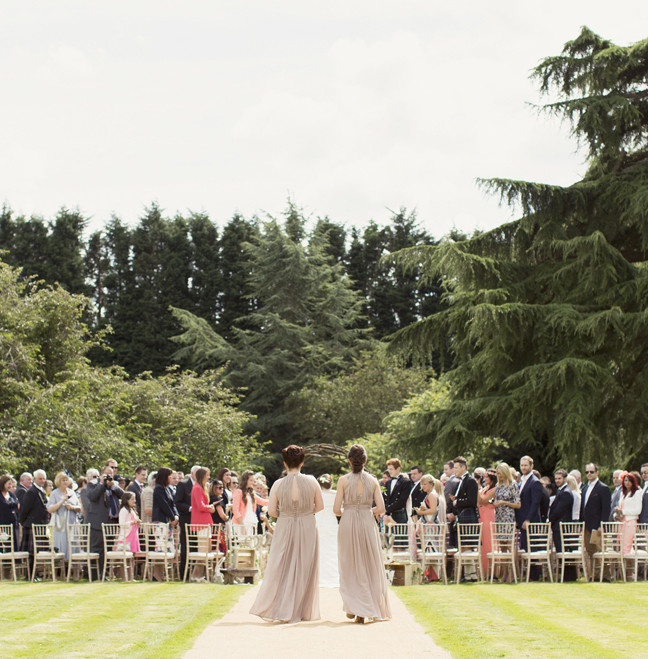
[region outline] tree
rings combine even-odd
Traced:
[[[418,227],[415,211],[408,214],[406,208],[401,208],[398,213],[393,214],[390,224],[381,228],[372,220],[361,235],[355,228],[352,232],[352,240],[346,259],[347,271],[365,300],[365,311],[370,325],[378,338],[383,338],[427,315],[442,309],[441,290],[438,280],[422,283],[420,270],[413,268],[410,272],[396,269],[390,255],[394,252],[415,245],[430,244],[434,242],[426,232]]]
[[[422,392],[426,386],[426,372],[417,368],[406,368],[395,359],[386,355],[384,347],[380,346],[376,350],[363,353],[346,370],[330,376],[319,376],[296,395],[293,415],[299,426],[303,441],[327,442],[345,446],[369,433],[378,433],[386,430],[386,419],[389,414],[400,409],[412,394]]]
[[[43,286],[23,279],[20,272],[0,262],[0,466],[3,470],[32,470],[39,467],[54,471],[66,468],[79,475],[89,467],[101,465],[106,458],[118,455],[124,468],[133,469],[139,462],[153,467],[166,463],[185,470],[196,462],[213,466],[247,467],[254,464],[259,451],[256,439],[242,433],[249,416],[238,408],[238,397],[222,385],[220,373],[167,372],[156,379],[148,374],[131,379],[123,369],[91,367],[85,355],[102,337],[88,334],[83,321],[87,311],[88,299],[72,295],[59,286]]]
[[[559,98],[544,109],[570,121],[574,136],[588,147],[589,166],[584,179],[566,187],[499,179],[483,181],[487,188],[499,192],[506,201],[521,205],[522,218],[466,241],[404,250],[398,261],[409,271],[423,263],[427,280],[442,277],[450,307],[399,332],[392,347],[424,360],[433,349],[454,351],[455,363],[445,378],[451,393],[445,406],[428,412],[423,442],[438,451],[453,446],[453,452],[466,451],[479,436],[501,437],[520,452],[534,453],[548,469],[557,464],[583,464],[584,460],[611,461],[621,446],[629,463],[648,458],[648,412],[644,401],[648,387],[648,271],[646,264],[648,241],[648,39],[628,47],[619,47],[584,28],[578,38],[566,44],[561,55],[544,59],[533,72],[545,94],[556,90]]]
[[[186,310],[173,310],[185,332],[175,339],[182,347],[175,355],[196,367],[217,366],[227,363],[226,383],[245,394],[242,407],[255,416],[252,428],[277,451],[295,438],[295,429],[287,404],[292,394],[318,375],[335,373],[345,367],[368,344],[363,331],[357,328],[360,303],[340,265],[332,263],[325,250],[326,242],[323,236],[312,239],[307,250],[293,239],[301,233],[297,217],[291,214],[289,236],[273,218],[262,225],[259,237],[245,246],[251,268],[246,285],[257,308],[238,319],[228,340]]]

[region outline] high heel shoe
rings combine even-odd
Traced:
[[[357,616],[355,622],[359,624],[364,624],[365,619],[364,618],[364,617]]]

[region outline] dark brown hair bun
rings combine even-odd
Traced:
[[[351,463],[353,473],[358,473],[362,471],[367,459],[367,455],[365,449],[362,445],[356,444],[350,448],[347,457]]]
[[[295,468],[299,466],[304,462],[305,454],[304,449],[296,445],[290,445],[282,450],[282,456],[285,463],[288,468]]]

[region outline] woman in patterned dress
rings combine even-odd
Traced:
[[[515,523],[515,510],[521,507],[519,490],[517,484],[513,481],[510,468],[506,463],[502,462],[496,467],[497,481],[497,486],[495,490],[495,522],[500,523],[511,522]],[[502,566],[501,582],[510,583],[512,580],[512,575],[507,566]],[[510,549],[505,543],[503,538],[499,537],[498,542],[502,551],[507,551]]]

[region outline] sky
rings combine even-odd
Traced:
[[[247,217],[280,216],[290,197],[311,218],[326,216],[349,227],[362,227],[372,220],[382,225],[401,207],[416,211],[420,225],[438,239],[454,228],[469,232],[489,229],[515,218],[517,210],[503,207],[476,184],[476,178],[501,177],[568,185],[585,174],[585,158],[564,124],[537,112],[534,106],[546,102],[528,73],[543,57],[559,54],[565,42],[576,37],[583,25],[623,46],[648,37],[647,1],[556,0],[534,3],[509,0],[442,2],[431,0],[223,0],[143,1],[0,0],[0,84],[4,92],[0,110],[0,200],[16,213],[52,219],[61,207],[78,209],[89,219],[88,231],[100,229],[113,214],[132,226],[153,201],[168,215],[205,212],[221,227],[237,211]]]

